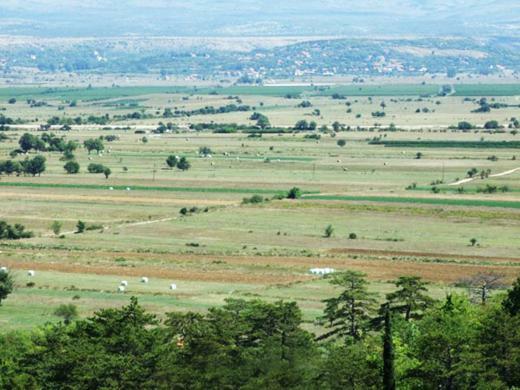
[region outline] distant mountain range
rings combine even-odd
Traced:
[[[141,73],[207,78],[230,77],[239,79],[245,83],[255,83],[272,78],[289,78],[303,76],[338,75],[367,76],[377,75],[398,76],[414,76],[428,74],[445,74],[452,78],[461,73],[512,75],[517,76],[520,71],[520,38],[509,37],[473,38],[360,39],[303,37],[297,38],[208,38],[128,37],[106,38],[54,38],[0,37],[0,74],[17,75],[21,68],[50,72]]]
[[[41,37],[99,37],[133,35],[146,36],[250,36],[329,35],[353,37],[395,36],[444,36],[448,35],[465,36],[520,36],[520,2],[513,0],[361,0],[325,0],[319,1],[301,0],[144,0],[107,1],[103,0],[0,0],[0,35],[29,35]]]

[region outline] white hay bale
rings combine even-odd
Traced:
[[[215,163],[213,162],[209,163],[212,165],[210,166],[215,166]]]
[[[141,283],[147,284],[149,282],[149,278],[147,277],[142,277],[141,279]]]
[[[113,187],[109,187],[109,190],[112,191],[115,189]]]
[[[117,291],[121,293],[124,293],[126,289],[125,286],[118,286],[118,287]]]
[[[126,191],[131,191],[131,189],[132,188],[128,187],[127,186]]]
[[[327,275],[335,272],[336,271],[332,268],[311,268],[309,271],[311,274],[321,276]]]
[[[171,290],[175,290],[177,289],[177,285],[175,284],[170,284],[169,289]]]
[[[128,282],[125,280],[124,280],[120,282],[120,285],[126,287],[128,286]]]
[[[34,277],[35,275],[35,271],[33,270],[29,270],[27,274],[29,277]]]
[[[8,268],[4,266],[2,267],[0,267],[0,272],[8,273],[6,272],[8,272]]]

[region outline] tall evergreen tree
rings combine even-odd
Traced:
[[[331,284],[343,288],[343,290],[338,297],[330,298],[325,300],[326,306],[323,319],[327,320],[327,327],[333,329],[318,338],[323,339],[334,336],[352,338],[358,341],[368,328],[373,314],[376,301],[375,294],[369,292],[367,288],[368,283],[365,278],[366,274],[354,271],[348,271],[343,273],[335,274],[331,280]]]
[[[389,301],[391,310],[393,310],[404,313],[405,318],[408,322],[412,318],[420,318],[425,309],[433,303],[433,299],[426,294],[428,291],[426,287],[428,283],[423,281],[420,277],[414,276],[401,276],[394,283],[399,289],[393,293],[387,294],[387,300]]]
[[[395,361],[394,348],[392,334],[391,314],[388,306],[386,306],[385,311],[384,329],[383,342],[383,388],[386,390],[395,390],[396,386],[395,379]]]

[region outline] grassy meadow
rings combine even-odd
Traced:
[[[100,308],[121,306],[134,294],[146,308],[160,315],[175,310],[201,311],[224,302],[227,297],[259,297],[270,300],[296,300],[302,308],[309,328],[322,310],[322,300],[335,293],[325,279],[309,275],[313,266],[366,271],[373,290],[383,295],[392,291],[391,281],[402,275],[420,275],[432,283],[431,294],[437,298],[457,288],[458,282],[478,273],[501,273],[507,284],[520,274],[520,169],[520,148],[514,143],[504,148],[503,142],[520,141],[519,136],[507,127],[513,117],[520,117],[518,85],[459,85],[454,96],[436,97],[439,86],[383,86],[318,88],[306,87],[246,87],[214,88],[162,87],[55,89],[16,88],[0,89],[0,114],[20,121],[3,132],[9,139],[0,142],[0,160],[7,160],[25,131],[39,136],[38,126],[54,116],[122,115],[138,111],[147,115],[146,119],[112,120],[107,126],[83,125],[61,132],[58,125],[50,131],[81,144],[87,139],[116,134],[117,140],[105,143],[105,153],[98,155],[80,148],[74,152],[81,169],[71,176],[64,171],[60,152],[44,152],[47,168],[40,177],[0,175],[0,220],[22,224],[35,233],[34,238],[0,242],[0,265],[14,270],[17,288],[0,309],[0,329],[27,328],[57,320],[52,311],[61,303],[75,303],[83,316]],[[237,100],[266,115],[274,127],[291,127],[299,120],[316,121],[319,128],[337,121],[350,127],[350,131],[320,132],[320,139],[305,138],[308,132],[268,134],[253,138],[244,133],[224,134],[187,130],[190,124],[215,122],[253,125],[252,111],[162,119],[164,108],[187,110],[236,104]],[[493,119],[505,127],[499,131],[477,129],[466,132],[447,129],[463,120],[479,126]],[[491,101],[509,106],[486,113],[472,113],[479,106],[472,100],[485,96]],[[168,169],[165,160],[169,155],[185,156],[191,164],[190,170]],[[89,163],[99,163],[111,168],[110,178],[86,172]],[[178,130],[162,134],[151,133],[160,121],[178,124]],[[455,186],[473,168],[490,174]],[[304,195],[297,200],[279,199],[292,187],[299,187]],[[80,234],[74,233],[79,219],[95,228]],[[259,194],[267,200],[258,204],[243,204],[243,199]],[[405,142],[396,146],[369,143],[375,136],[384,141]],[[121,280],[130,282],[125,294],[116,292]],[[45,101],[47,105],[31,108],[26,99]],[[489,193],[481,191],[489,185],[508,190]],[[63,224],[57,236],[50,227],[55,220]],[[198,155],[201,147],[211,148],[211,158]],[[328,224],[335,228],[332,237],[323,237]],[[198,207],[197,212],[181,215],[180,209]],[[311,101],[311,108],[296,107],[303,100]],[[384,110],[386,116],[374,118],[371,113]],[[345,99],[332,99],[333,93],[346,94]],[[456,147],[444,147],[443,140],[453,142]],[[151,278],[148,284],[139,283],[142,276]],[[490,147],[467,146],[488,142]],[[35,269],[36,275],[30,278],[26,271]],[[170,283],[177,283],[177,290],[169,290]],[[346,146],[338,146],[338,140],[346,140]],[[387,130],[392,123],[398,130]],[[14,96],[16,104],[7,103]]]

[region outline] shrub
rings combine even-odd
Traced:
[[[287,195],[287,198],[290,199],[300,199],[302,194],[300,189],[296,187],[294,187],[290,189]]]
[[[89,173],[103,173],[105,169],[104,165],[96,163],[92,163],[88,165],[87,169]]]
[[[65,171],[69,174],[76,174],[79,172],[80,168],[80,166],[78,162],[74,161],[68,161],[64,166]]]
[[[328,225],[325,229],[324,235],[326,238],[330,238],[334,233],[334,229],[332,225]]]

